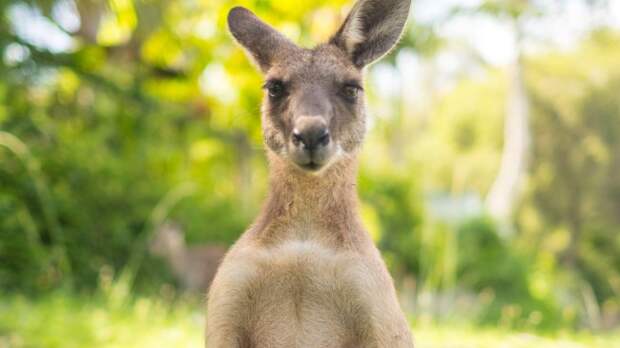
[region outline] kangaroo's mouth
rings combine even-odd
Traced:
[[[322,173],[335,162],[336,162],[339,156],[339,151],[336,152],[328,157],[319,159],[313,158],[306,161],[292,161],[297,167],[303,171],[314,175],[318,175]]]
[[[326,168],[331,166],[334,162],[338,160],[341,150],[340,146],[332,142],[330,144],[319,151],[308,151],[300,149],[297,147],[290,147],[286,157],[293,164],[302,171],[316,175],[322,173]]]
[[[304,164],[299,164],[299,166],[303,169],[308,171],[315,172],[319,170],[323,167],[323,164],[320,164],[313,161],[308,162],[310,163]]]
[[[296,166],[302,170],[307,172],[316,173],[327,166],[331,162],[333,155],[333,151],[331,148],[318,152],[314,152],[294,150],[289,153],[289,158]]]

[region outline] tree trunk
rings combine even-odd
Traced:
[[[524,82],[522,61],[520,53],[518,53],[510,73],[511,78],[504,129],[504,145],[500,169],[486,199],[486,205],[489,213],[497,219],[505,221],[510,218],[521,190],[523,178],[527,170],[528,155],[530,139],[529,120],[529,102]],[[518,39],[515,46],[519,47]]]

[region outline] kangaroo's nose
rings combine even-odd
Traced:
[[[296,127],[293,131],[292,140],[295,146],[299,146],[308,151],[313,151],[328,145],[330,141],[330,136],[327,126],[322,122],[314,122],[303,125],[302,127]]]

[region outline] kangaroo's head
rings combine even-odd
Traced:
[[[363,68],[385,55],[396,44],[403,30],[410,7],[410,0],[359,0],[338,30],[328,42],[309,49],[299,47],[261,20],[248,10],[240,7],[233,8],[229,13],[228,22],[231,33],[246,50],[265,76],[262,124],[265,143],[271,153],[305,171],[317,173],[347,155],[355,153],[363,141],[366,121],[365,102],[363,90]]]

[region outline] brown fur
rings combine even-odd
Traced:
[[[409,0],[361,0],[331,42],[310,50],[295,46],[245,9],[233,9],[229,18],[232,33],[256,61],[268,80],[285,81],[286,96],[274,98],[267,92],[263,106],[263,128],[270,168],[270,191],[264,207],[255,222],[241,237],[225,257],[209,292],[207,318],[207,344],[209,348],[248,347],[256,348],[271,347],[412,347],[413,343],[407,322],[399,306],[392,280],[379,253],[360,221],[356,189],[357,155],[364,136],[365,112],[363,96],[348,99],[342,92],[352,83],[361,85],[363,66],[384,54],[399,38],[407,13],[394,12],[393,7],[408,10]],[[328,128],[331,141],[315,153],[317,168],[309,169],[303,166],[309,154],[293,141],[293,131],[309,123],[319,122]],[[386,5],[384,16],[368,16],[367,10],[382,11],[381,4]],[[354,25],[346,24],[353,19],[360,21]]]

